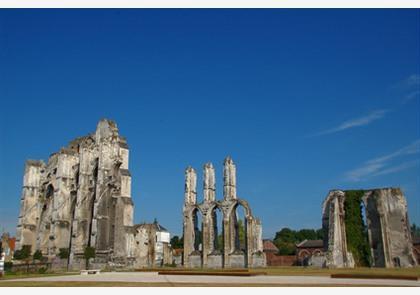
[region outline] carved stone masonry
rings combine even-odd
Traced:
[[[99,122],[95,133],[71,141],[69,145],[49,157],[48,162],[27,160],[25,168],[20,211],[17,229],[17,243],[16,248],[20,249],[24,245],[30,245],[32,253],[39,249],[44,255],[52,257],[58,254],[61,248],[70,249],[70,256],[68,262],[69,267],[76,269],[82,267],[84,249],[88,246],[96,248],[97,261],[107,262],[112,259],[126,260],[128,246],[127,242],[130,234],[130,228],[133,224],[133,203],[131,197],[131,177],[128,168],[129,149],[125,138],[119,135],[116,124],[112,121],[103,119]]]
[[[184,267],[234,268],[266,266],[266,262],[262,244],[262,228],[260,220],[254,217],[247,202],[237,197],[236,190],[236,166],[231,158],[227,157],[224,162],[223,176],[224,174],[223,200],[216,200],[216,184],[214,168],[210,162],[203,166],[203,202],[197,203],[196,182],[197,177],[194,168],[188,167],[185,173],[185,193],[183,211],[184,220],[183,225],[184,246],[183,259]],[[243,207],[245,214],[244,235],[242,245],[240,241],[240,230],[237,215],[237,207]],[[217,227],[217,217],[221,218],[222,229]],[[200,214],[203,221],[199,225],[198,218]]]

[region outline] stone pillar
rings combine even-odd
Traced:
[[[185,174],[185,184],[184,199],[184,203],[187,204],[191,205],[192,204],[196,204],[197,200],[196,198],[197,194],[196,190],[197,182],[197,176],[195,170],[191,167],[190,166],[186,169]]]
[[[184,243],[183,262],[185,267],[189,267],[189,255],[193,252],[194,248],[194,223],[192,211],[197,202],[196,197],[196,192],[197,176],[195,171],[192,167],[188,167],[185,172],[185,190],[184,194],[183,221],[183,235]]]
[[[213,166],[212,163],[206,163],[204,166],[204,183],[203,181],[204,187],[204,202],[210,202],[215,201],[215,193],[216,189],[215,176],[215,171]]]
[[[231,199],[235,199],[237,198],[236,191],[236,167],[233,161],[230,157],[227,157],[224,161],[224,168],[223,172],[224,176],[224,199],[226,200]]]
[[[60,248],[70,248],[70,234],[73,216],[72,215],[73,207],[75,204],[77,196],[76,192],[77,190],[77,181],[76,179],[79,159],[72,151],[64,149],[60,151],[58,158],[56,183],[57,185],[53,200],[52,223],[52,233],[53,239],[51,253],[56,253],[57,254]]]
[[[342,191],[331,191],[328,196],[323,205],[323,224],[324,228],[328,234],[327,266],[332,267],[354,267],[354,262],[351,254],[347,250],[347,245],[344,218],[344,207],[345,193]]]
[[[230,214],[224,214],[223,222],[224,232],[224,240],[223,238],[224,243],[223,247],[224,247],[223,259],[224,263],[223,267],[225,268],[229,268],[230,266],[231,241],[232,239],[231,237],[232,233],[230,225]]]
[[[16,245],[17,250],[21,249],[23,245],[31,245],[31,251],[34,252],[36,247],[36,238],[37,226],[39,218],[39,202],[41,171],[46,165],[41,161],[36,161],[28,160],[26,163],[25,168],[21,201],[21,206],[16,234],[17,238]]]
[[[90,138],[80,145],[79,166],[79,174],[77,196],[73,224],[70,257],[70,265],[73,266],[73,260],[76,254],[81,261],[84,250],[89,244],[89,237],[90,233],[93,209],[93,204],[95,196],[95,191],[97,179],[97,163],[94,152],[93,139]]]

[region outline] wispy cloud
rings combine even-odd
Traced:
[[[420,84],[420,75],[418,74],[414,74],[410,76],[404,81],[405,85],[410,87],[413,86],[419,86]]]
[[[412,89],[412,88],[420,85],[420,75],[418,74],[413,74],[398,82],[391,87],[393,88]]]
[[[391,167],[380,171],[372,175],[373,176],[384,175],[394,173],[405,170],[418,165],[420,162],[419,160],[414,160],[412,161],[408,161],[396,166]]]
[[[312,136],[317,136],[329,134],[338,132],[346,130],[351,128],[364,126],[369,124],[374,121],[378,120],[384,117],[388,111],[389,110],[376,110],[364,116],[352,119],[346,121],[342,123],[336,127],[323,131],[317,133]]]
[[[420,152],[420,138],[409,145],[402,148],[394,152],[384,156],[378,157],[368,161],[362,166],[356,169],[350,171],[346,173],[346,179],[350,181],[360,181],[367,178],[375,176],[388,174],[398,172],[412,167],[418,164],[420,162],[417,160],[411,161],[398,165],[390,167],[390,162],[394,159],[401,156],[410,155],[416,154]]]
[[[404,104],[407,103],[412,100],[418,97],[420,97],[420,92],[419,90],[415,90],[417,91],[414,91],[405,96],[405,97],[403,101]]]

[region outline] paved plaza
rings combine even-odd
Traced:
[[[242,285],[248,285],[287,286],[381,286],[405,286],[420,287],[420,281],[399,280],[367,279],[334,279],[327,276],[263,276],[243,277],[221,276],[199,276],[177,275],[160,275],[156,272],[111,272],[94,275],[72,275],[45,277],[31,278],[9,280],[7,281],[48,282],[122,282],[156,284],[164,284],[176,286],[179,285],[193,285],[202,284],[206,286],[210,286],[231,285],[235,286]]]

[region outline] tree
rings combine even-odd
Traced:
[[[60,247],[58,256],[62,259],[67,259],[69,256],[69,249],[67,248],[61,248]]]
[[[296,244],[301,242],[305,240],[310,240],[323,239],[323,233],[324,235],[323,229],[302,229],[297,231],[289,228],[282,228],[280,231],[276,232],[275,238],[274,238],[273,242],[279,249],[279,255],[294,255],[296,252]]]
[[[14,253],[14,259],[19,260],[24,260],[29,258],[31,253],[31,245],[24,245],[23,244],[22,249],[18,250],[17,249]]]
[[[418,227],[414,222],[411,226],[410,230],[411,229],[412,238],[413,237],[420,237],[420,227]]]
[[[183,237],[179,238],[180,237],[176,235],[172,237],[170,243],[173,249],[182,249],[183,247]]]
[[[246,236],[244,223],[242,219],[239,219],[237,224],[238,226],[238,231],[239,241],[240,249],[245,251],[246,240]]]
[[[86,269],[90,268],[89,267],[89,260],[96,257],[96,252],[94,247],[91,247],[87,246],[84,250],[84,256],[86,263]]]
[[[276,232],[275,239],[273,240],[280,240],[284,242],[287,242],[292,243],[296,241],[295,231],[294,231],[289,228],[283,228],[278,232]]]
[[[33,255],[33,260],[42,260],[43,256],[41,251],[40,250],[36,250]]]

